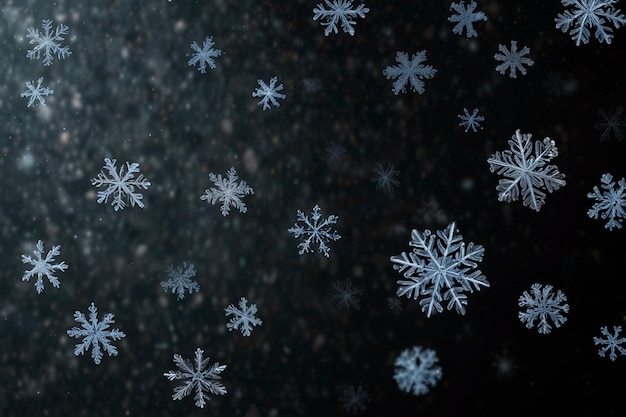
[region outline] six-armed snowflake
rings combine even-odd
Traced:
[[[247,213],[247,207],[242,200],[244,196],[254,194],[254,190],[244,180],[237,182],[238,178],[235,168],[231,167],[227,172],[226,179],[220,174],[209,173],[209,180],[217,186],[205,190],[205,192],[200,198],[210,204],[214,204],[219,201],[223,203],[220,208],[222,216],[227,216],[230,212],[231,206],[236,208],[243,213]]]
[[[318,252],[325,254],[324,256],[329,257],[330,248],[326,244],[329,240],[336,241],[342,237],[336,231],[331,229],[331,225],[336,224],[338,220],[338,216],[330,215],[327,219],[320,221],[322,217],[320,207],[316,204],[311,214],[311,219],[301,211],[297,209],[297,222],[287,231],[297,238],[303,237],[303,241],[298,245],[300,255],[311,252],[312,250],[311,245],[318,244]]]

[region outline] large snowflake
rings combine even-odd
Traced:
[[[490,164],[490,171],[506,177],[500,180],[496,189],[499,193],[499,201],[509,202],[518,200],[520,195],[520,188],[524,205],[536,211],[540,210],[545,201],[546,193],[541,189],[544,188],[548,192],[553,192],[566,184],[565,175],[560,173],[557,166],[546,164],[558,155],[558,150],[553,140],[547,137],[540,141],[535,141],[533,150],[532,134],[521,134],[519,128],[509,141],[510,150],[495,153],[486,161]]]
[[[42,20],[43,33],[32,27],[28,28],[27,38],[31,39],[29,43],[36,46],[32,49],[27,51],[27,58],[32,59],[39,59],[43,51],[44,58],[43,61],[44,66],[48,66],[52,63],[55,53],[58,59],[63,59],[70,55],[69,47],[65,46],[62,47],[60,42],[64,40],[64,36],[69,32],[69,26],[62,24],[57,26],[55,32],[52,32],[52,20]]]
[[[353,19],[357,17],[364,18],[369,9],[364,4],[360,4],[354,9],[352,5],[352,0],[333,0],[331,4],[330,0],[325,0],[326,8],[320,3],[313,9],[314,15],[313,20],[321,19],[325,19],[327,22],[321,22],[322,26],[326,26],[324,33],[326,37],[331,33],[338,33],[337,23],[340,23],[344,32],[353,36],[355,33],[354,26],[356,23]]]
[[[610,24],[617,28],[621,25],[626,25],[626,17],[622,14],[620,10],[613,7],[619,0],[561,0],[562,5],[572,9],[567,9],[562,13],[558,14],[555,20],[557,29],[560,29],[564,33],[569,33],[578,47],[581,43],[586,44],[589,42],[590,34],[589,28],[595,27],[595,37],[600,43],[604,42],[610,44],[614,35]]]
[[[152,184],[141,174],[135,178],[135,174],[139,173],[139,164],[126,162],[126,170],[122,166],[118,172],[116,168],[116,159],[104,158],[105,163],[104,167],[108,173],[108,177],[102,170],[95,179],[94,177],[91,181],[94,186],[99,187],[106,186],[106,189],[97,193],[97,203],[107,203],[109,196],[113,197],[111,205],[117,211],[126,207],[125,197],[130,202],[131,206],[139,205],[140,209],[144,207],[143,199],[143,195],[135,191],[135,188],[142,189],[146,189]]]
[[[320,221],[322,216],[320,207],[317,204],[313,209],[310,220],[301,210],[297,210],[297,222],[287,231],[297,238],[303,237],[303,241],[298,245],[300,255],[311,252],[311,248],[312,244],[318,244],[318,252],[323,253],[325,257],[329,257],[330,248],[325,243],[331,240],[336,241],[342,237],[336,231],[332,230],[330,226],[337,223],[339,217],[331,214],[327,219]],[[302,221],[303,225],[298,223]]]
[[[496,66],[495,70],[504,75],[505,75],[507,70],[509,70],[509,78],[516,78],[518,69],[523,76],[527,73],[526,67],[523,65],[532,66],[535,62],[526,55],[531,51],[526,45],[520,50],[517,49],[517,41],[513,40],[511,42],[510,49],[507,49],[505,45],[499,44],[499,52],[494,55],[495,61],[501,61],[502,63]]]
[[[242,198],[246,195],[254,194],[254,190],[244,181],[237,182],[238,178],[235,168],[231,167],[227,172],[227,179],[220,174],[209,173],[209,180],[215,184],[217,188],[212,188],[206,189],[204,194],[200,198],[210,204],[214,204],[218,201],[222,202],[220,209],[223,216],[227,216],[232,206],[238,209],[243,213],[247,213],[247,206],[243,203]]]
[[[412,297],[417,300],[421,296],[419,303],[427,317],[443,311],[442,301],[447,301],[447,309],[451,310],[453,306],[458,313],[465,314],[467,302],[467,292],[479,291],[481,287],[489,287],[489,283],[478,268],[478,263],[482,261],[484,250],[482,246],[470,242],[467,246],[456,229],[456,225],[453,221],[443,230],[437,231],[436,235],[427,229],[423,233],[412,229],[410,245],[415,248],[409,253],[404,252],[400,255],[390,257],[394,269],[403,274],[404,280],[398,280],[397,296],[403,296]]]

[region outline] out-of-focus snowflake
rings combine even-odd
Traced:
[[[459,124],[459,126],[464,127],[466,133],[471,128],[475,133],[478,129],[482,129],[482,126],[480,126],[480,122],[484,121],[484,116],[478,115],[479,109],[474,107],[471,116],[468,111],[467,108],[463,108],[464,114],[460,114],[456,116],[462,121]]]
[[[254,190],[244,180],[237,182],[238,178],[235,168],[231,167],[227,172],[227,177],[225,178],[220,174],[209,173],[209,180],[215,184],[217,188],[213,188],[206,189],[204,194],[200,198],[210,204],[214,204],[218,201],[223,202],[220,208],[222,216],[226,216],[230,213],[231,206],[236,208],[242,213],[247,213],[247,207],[242,200],[244,196],[254,194]]]
[[[397,297],[387,297],[387,303],[388,307],[393,313],[397,314],[401,312],[402,310],[402,305],[400,299]]]
[[[362,291],[359,287],[353,287],[351,280],[347,279],[334,282],[332,285],[334,293],[331,297],[331,299],[337,306],[340,309],[350,310],[352,308],[359,310],[360,308],[360,298]]]
[[[191,47],[195,52],[189,60],[188,62],[188,66],[194,66],[199,64],[199,70],[201,74],[205,74],[207,65],[213,70],[216,66],[214,58],[222,55],[222,50],[213,48],[214,44],[212,37],[206,35],[202,48],[194,41],[191,45]]]
[[[346,152],[344,147],[339,144],[332,142],[326,149],[326,160],[331,167],[336,167],[343,159]]]
[[[523,76],[528,72],[523,65],[532,66],[535,62],[530,58],[526,56],[531,50],[525,45],[519,52],[517,49],[517,41],[512,40],[510,50],[507,50],[506,45],[499,44],[499,51],[502,53],[495,53],[494,58],[498,61],[503,62],[495,68],[499,72],[504,75],[508,69],[510,78],[517,78],[517,69]]]
[[[395,178],[399,175],[399,171],[395,170],[395,167],[389,163],[385,168],[382,163],[377,163],[373,170],[374,175],[370,181],[376,183],[376,190],[381,190],[388,195],[393,193],[393,187],[399,186],[400,182]]]
[[[50,249],[43,260],[42,255],[44,251],[44,244],[42,240],[38,240],[34,253],[35,255],[35,259],[29,255],[22,255],[22,262],[33,266],[32,270],[28,270],[23,274],[22,281],[30,281],[31,277],[37,275],[35,286],[37,293],[41,293],[44,288],[43,279],[44,275],[55,288],[59,288],[60,284],[58,278],[54,275],[55,271],[59,271],[63,272],[69,267],[64,261],[55,264],[55,257],[59,255],[61,246],[60,245],[54,246]]]
[[[565,89],[566,85],[561,73],[553,71],[547,73],[546,77],[542,83],[543,89],[549,94],[555,97],[561,96],[565,94]]]
[[[183,266],[179,266],[175,268],[171,265],[166,266],[166,272],[168,273],[169,279],[160,283],[161,286],[166,293],[169,289],[173,293],[177,293],[177,299],[180,300],[184,298],[186,290],[191,294],[199,291],[199,283],[190,279],[196,275],[196,270],[193,264],[188,265],[183,262]]]
[[[610,111],[603,109],[598,110],[598,114],[601,118],[600,122],[595,124],[595,129],[601,131],[600,141],[604,141],[609,139],[612,137],[621,142],[624,138],[624,127],[626,127],[626,123],[622,116],[623,112],[623,108],[620,106]]]
[[[43,33],[32,27],[28,28],[28,33],[26,37],[32,39],[28,42],[32,45],[37,45],[32,49],[27,51],[27,58],[32,59],[39,59],[42,52],[44,57],[43,62],[44,66],[51,65],[56,53],[57,59],[63,59],[72,54],[67,46],[62,47],[61,42],[69,31],[69,26],[62,24],[57,26],[54,34],[52,31],[52,20],[42,20]]]
[[[438,383],[442,376],[441,368],[438,364],[438,359],[435,351],[431,349],[416,346],[411,349],[406,349],[396,358],[395,363],[394,379],[401,390],[417,396],[425,394]]]
[[[311,244],[318,244],[318,252],[323,253],[325,257],[329,257],[330,248],[325,244],[329,241],[336,241],[342,237],[336,231],[331,229],[331,225],[336,224],[338,220],[338,216],[334,215],[330,215],[327,219],[320,221],[322,217],[321,212],[321,208],[316,204],[311,213],[311,219],[301,211],[297,209],[297,222],[287,231],[297,238],[303,237],[303,241],[298,245],[300,255],[311,252],[312,251]]]
[[[601,176],[601,183],[602,191],[595,185],[593,189],[593,193],[588,193],[587,197],[597,201],[587,213],[590,218],[595,219],[601,218],[609,221],[605,224],[605,228],[612,230],[615,228],[622,229],[622,222],[626,217],[626,180],[623,178],[619,180],[617,186],[613,180],[613,176],[607,172]]]
[[[259,105],[263,104],[263,110],[270,109],[272,105],[279,107],[280,103],[276,99],[285,99],[286,95],[278,92],[283,90],[283,84],[276,86],[278,78],[274,77],[270,79],[269,87],[263,80],[259,79],[256,82],[260,85],[256,89],[252,94],[253,97],[262,98],[258,103]]]
[[[343,402],[343,408],[348,412],[355,414],[359,413],[367,409],[366,403],[368,399],[368,394],[360,385],[356,388],[352,385],[348,385],[339,397],[339,401]]]
[[[526,308],[525,311],[520,311],[518,315],[521,322],[529,329],[535,326],[535,321],[539,321],[536,326],[539,333],[543,334],[547,334],[551,332],[552,327],[548,321],[552,321],[555,327],[559,327],[568,320],[564,314],[569,313],[569,305],[565,303],[567,300],[566,296],[558,289],[555,295],[552,291],[553,287],[550,285],[541,286],[543,285],[536,283],[531,286],[531,292],[524,291],[520,297],[518,303],[519,307]]]
[[[364,18],[369,9],[364,4],[360,4],[354,9],[352,5],[352,0],[331,0],[325,0],[326,8],[320,3],[313,9],[314,14],[313,21],[320,19],[327,21],[321,23],[322,26],[326,26],[324,33],[326,37],[331,33],[338,33],[337,23],[341,23],[341,27],[344,32],[354,36],[355,32],[354,26],[356,23],[353,19],[357,17]]]
[[[42,106],[46,106],[45,97],[54,93],[54,90],[47,87],[42,87],[43,77],[40,77],[37,81],[37,85],[35,86],[32,81],[26,81],[25,83],[27,90],[23,91],[20,95],[22,97],[28,97],[29,99],[27,107],[31,107],[35,102],[36,99]]]
[[[313,78],[306,78],[303,80],[303,84],[304,92],[307,94],[312,94],[316,93],[320,91],[322,86],[319,78],[311,77]]]

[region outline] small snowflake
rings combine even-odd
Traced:
[[[180,300],[184,298],[186,289],[191,294],[199,291],[199,283],[190,279],[196,275],[196,270],[193,264],[188,265],[184,262],[183,265],[175,268],[171,265],[166,266],[166,271],[169,275],[169,279],[160,283],[161,286],[166,293],[171,288],[171,292],[177,294],[177,299]]]
[[[28,97],[29,99],[27,107],[31,107],[35,102],[36,99],[42,106],[46,106],[45,97],[54,93],[54,90],[47,87],[42,87],[43,77],[40,77],[37,81],[36,87],[31,80],[26,82],[25,83],[27,90],[23,91],[20,95],[22,97]]]
[[[344,147],[339,144],[335,143],[331,143],[326,149],[326,160],[331,167],[337,167],[343,159],[345,155],[346,151]]]
[[[198,69],[202,74],[206,74],[206,68],[207,64],[212,69],[216,68],[215,61],[212,59],[222,55],[222,51],[218,49],[213,48],[214,43],[211,36],[207,36],[204,41],[202,48],[194,41],[191,45],[191,47],[195,52],[189,60],[188,62],[188,66],[194,66],[199,63],[199,67]]]
[[[360,288],[352,286],[352,281],[348,279],[334,282],[332,286],[335,292],[331,297],[331,299],[337,306],[340,309],[350,310],[351,307],[359,311],[360,297],[362,291]]]
[[[260,325],[262,324],[262,320],[254,316],[257,312],[257,308],[256,304],[251,304],[247,306],[248,301],[245,297],[241,297],[238,309],[231,303],[225,310],[226,317],[233,315],[229,322],[226,326],[229,331],[236,330],[240,330],[244,336],[250,336],[254,326]]]
[[[392,164],[388,164],[385,168],[381,163],[377,163],[373,171],[374,175],[371,179],[371,182],[376,182],[376,190],[382,190],[385,194],[390,195],[393,191],[393,187],[399,186],[400,182],[395,178],[399,173]]]
[[[435,386],[442,377],[442,372],[441,368],[438,364],[438,357],[434,350],[416,346],[411,349],[406,349],[396,358],[395,363],[394,379],[402,391],[418,396],[428,393],[431,387]]]
[[[368,399],[368,394],[360,385],[357,389],[353,385],[349,385],[342,393],[338,399],[343,403],[343,408],[348,412],[355,414],[363,411],[367,409],[366,403]]]
[[[466,31],[466,37],[469,38],[477,36],[477,32],[473,27],[473,23],[479,21],[487,21],[487,16],[481,11],[476,12],[474,11],[477,5],[475,1],[470,1],[466,7],[463,0],[458,3],[452,3],[449,10],[453,10],[457,13],[449,17],[448,21],[456,24],[453,29],[453,33],[460,35],[463,33],[464,28]]]
[[[590,218],[597,220],[599,216],[604,220],[609,219],[604,228],[611,230],[614,228],[621,229],[623,220],[626,219],[626,180],[623,178],[619,180],[617,186],[616,185],[611,174],[606,173],[601,176],[601,183],[602,191],[595,185],[593,189],[593,193],[588,193],[587,197],[597,201],[587,213]]]
[[[75,320],[81,324],[82,328],[75,327],[67,331],[68,336],[76,338],[83,338],[83,342],[75,345],[74,354],[77,356],[82,354],[91,347],[92,349],[91,355],[96,365],[101,363],[103,355],[100,345],[109,356],[118,356],[117,348],[107,339],[120,340],[125,337],[125,333],[116,328],[112,330],[107,330],[111,324],[115,323],[113,314],[109,313],[104,315],[103,321],[98,322],[97,317],[97,309],[93,302],[92,302],[89,308],[89,320],[87,320],[84,314],[77,310],[74,315]]]
[[[135,191],[135,187],[146,190],[152,184],[141,174],[135,178],[135,174],[139,173],[139,164],[126,162],[126,171],[123,166],[118,173],[116,167],[116,159],[104,158],[105,163],[104,168],[107,170],[109,177],[102,170],[97,177],[91,180],[92,186],[99,187],[106,186],[106,189],[97,193],[97,203],[107,203],[110,196],[114,196],[111,204],[116,212],[126,207],[125,197],[133,207],[137,204],[140,208],[144,208],[143,195]]]
[[[542,286],[540,283],[536,283],[531,286],[531,293],[525,290],[519,298],[518,303],[519,307],[526,307],[526,311],[520,311],[518,315],[521,322],[529,329],[535,326],[535,321],[538,320],[537,329],[540,334],[549,334],[551,330],[549,319],[553,322],[555,327],[559,327],[568,320],[564,314],[569,312],[569,304],[564,304],[567,300],[566,296],[559,290],[554,294],[552,291],[553,287],[549,285]]]
[[[600,138],[600,141],[608,140],[611,136],[621,142],[624,138],[624,128],[626,127],[626,123],[622,116],[623,112],[623,108],[620,106],[611,111],[603,109],[598,110],[598,114],[601,118],[601,121],[595,124],[595,129],[602,131]]]
[[[510,51],[509,49],[508,51],[505,45],[499,44],[499,51],[502,53],[495,53],[494,58],[498,61],[503,62],[495,68],[499,72],[504,75],[505,75],[508,68],[510,78],[517,78],[517,70],[519,70],[522,75],[526,75],[527,71],[524,65],[531,66],[535,63],[533,60],[526,56],[531,50],[525,45],[519,52],[517,49],[517,43],[514,39],[511,43]]]
[[[561,96],[565,94],[566,84],[563,78],[562,74],[554,71],[551,71],[547,73],[546,77],[542,83],[543,89],[549,94],[555,97]]]
[[[320,207],[316,205],[311,213],[311,220],[301,211],[297,209],[297,222],[287,231],[297,238],[303,237],[304,239],[298,246],[300,255],[311,252],[311,244],[317,243],[318,247],[318,252],[323,253],[325,257],[329,257],[330,248],[325,243],[331,240],[336,241],[342,237],[335,231],[331,230],[330,226],[337,223],[338,219],[337,215],[330,215],[327,219],[320,221],[322,216]],[[298,222],[304,223],[304,225],[298,224]]]
[[[35,283],[35,287],[38,294],[44,290],[43,277],[45,276],[55,288],[59,288],[60,283],[58,279],[54,274],[55,271],[60,271],[64,272],[69,266],[63,261],[55,264],[55,257],[60,254],[60,245],[54,246],[47,252],[45,259],[42,259],[42,255],[44,251],[44,241],[38,240],[34,253],[36,258],[33,258],[29,255],[22,255],[22,262],[33,266],[32,270],[26,270],[22,278],[22,281],[30,281],[31,277],[37,275],[37,279]]]
[[[478,114],[479,110],[478,108],[474,108],[472,114],[470,115],[467,108],[463,108],[464,114],[462,115],[460,114],[456,116],[461,120],[458,126],[464,127],[466,133],[471,128],[475,133],[479,127],[481,130],[483,126],[480,126],[480,122],[484,121],[484,117]]]
[[[314,15],[313,20],[315,21],[321,18],[326,20],[326,22],[321,22],[321,26],[326,26],[324,33],[326,37],[331,33],[338,33],[337,23],[340,23],[344,32],[354,36],[355,32],[354,26],[356,23],[353,19],[357,17],[364,18],[369,9],[364,4],[360,4],[354,9],[351,0],[332,0],[332,4],[329,0],[325,0],[326,8],[320,3],[313,9]]]
[[[619,337],[622,329],[622,326],[613,326],[613,334],[609,333],[607,326],[603,326],[600,330],[604,338],[600,337],[594,337],[593,340],[595,345],[601,345],[598,353],[600,357],[605,357],[606,353],[610,351],[609,358],[613,361],[617,360],[618,353],[621,355],[626,355],[626,349],[622,345],[626,346],[626,337]]]
[[[70,55],[69,46],[61,47],[60,42],[64,40],[64,36],[69,32],[69,27],[63,24],[57,26],[54,34],[51,30],[52,24],[52,20],[42,20],[42,26],[44,33],[32,27],[28,28],[27,38],[31,38],[29,43],[36,46],[31,50],[27,50],[27,58],[32,59],[39,59],[43,51],[44,55],[43,63],[46,67],[51,64],[54,58],[55,53],[58,59],[63,59]]]
[[[206,189],[204,194],[200,198],[210,204],[214,204],[218,201],[223,202],[220,208],[222,216],[226,216],[230,213],[231,206],[236,208],[242,213],[247,213],[247,206],[243,203],[242,198],[246,195],[254,194],[254,190],[244,181],[237,182],[238,178],[235,168],[231,167],[227,172],[227,179],[220,174],[209,173],[209,180],[215,184],[217,188],[212,188]]]
[[[409,81],[412,90],[421,94],[424,92],[424,83],[421,79],[432,79],[438,71],[431,66],[422,64],[426,59],[426,51],[423,50],[413,54],[411,61],[407,53],[398,51],[396,55],[396,60],[399,64],[395,66],[389,66],[384,69],[383,74],[387,79],[397,78],[393,83],[392,92],[397,95],[401,92],[406,93],[406,85]]]
[[[400,300],[396,297],[387,297],[387,302],[388,308],[395,314],[399,314],[402,310],[402,305]]]
[[[175,400],[180,400],[188,395],[195,389],[195,405],[200,408],[204,408],[206,402],[211,400],[207,392],[216,395],[223,395],[227,393],[226,387],[218,381],[222,378],[219,374],[225,370],[226,365],[221,365],[217,362],[213,364],[207,369],[210,358],[203,359],[203,350],[197,348],[193,363],[177,354],[174,355],[173,359],[179,370],[166,372],[163,375],[171,381],[176,380],[184,380],[184,384],[174,388],[174,393],[172,397]]]
[[[259,79],[257,81],[260,87],[257,87],[255,91],[251,95],[258,98],[262,97],[258,103],[259,105],[263,104],[263,110],[270,109],[272,105],[279,107],[280,103],[276,99],[285,99],[287,95],[277,92],[283,90],[283,84],[276,86],[276,83],[278,79],[277,77],[270,78],[270,85],[268,86],[263,80]]]
[[[312,77],[314,78],[306,78],[303,80],[303,84],[304,92],[307,94],[313,94],[318,92],[321,90],[322,86],[320,79],[318,78]]]

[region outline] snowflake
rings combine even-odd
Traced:
[[[352,385],[348,385],[339,397],[339,401],[343,402],[343,408],[348,412],[355,414],[363,411],[367,409],[365,403],[368,399],[368,394],[360,385],[357,389]]]
[[[270,78],[270,83],[269,87],[263,80],[259,79],[258,78],[257,82],[261,88],[257,87],[255,91],[252,94],[253,97],[262,97],[258,104],[259,105],[263,104],[263,110],[269,109],[273,105],[279,108],[280,104],[276,99],[285,99],[286,95],[277,92],[283,90],[283,83],[277,86],[275,85],[278,79],[277,77]]]
[[[547,137],[540,141],[535,141],[533,154],[532,134],[521,134],[519,128],[508,142],[511,149],[493,154],[487,161],[490,166],[490,171],[506,177],[500,180],[496,189],[499,193],[499,201],[509,202],[518,200],[520,193],[520,187],[524,205],[538,212],[545,203],[546,194],[541,188],[545,188],[549,192],[553,192],[566,184],[565,176],[558,171],[558,167],[554,165],[545,165],[559,154],[554,141]]]
[[[373,171],[374,175],[371,179],[371,182],[376,182],[376,190],[382,190],[386,194],[390,195],[393,191],[393,187],[398,186],[400,183],[395,178],[399,173],[392,164],[387,164],[386,169],[381,163],[377,163]]]
[[[335,293],[331,296],[331,300],[341,309],[350,310],[351,307],[357,310],[360,310],[360,296],[362,292],[360,288],[352,286],[351,280],[347,279],[342,281],[337,281],[332,284]]]
[[[549,318],[553,323],[555,327],[559,327],[568,320],[562,313],[569,313],[569,304],[564,304],[567,300],[566,296],[558,289],[555,296],[552,291],[553,287],[549,285],[542,286],[539,282],[531,285],[531,293],[525,290],[519,298],[518,303],[519,307],[526,307],[526,311],[520,311],[518,315],[521,322],[529,329],[535,326],[535,321],[539,320],[537,327],[538,332],[542,334],[548,334],[551,330],[551,326],[548,321]]]
[[[499,72],[504,75],[505,75],[507,69],[511,70],[509,74],[510,78],[517,78],[517,70],[519,70],[522,75],[525,75],[527,71],[524,65],[531,66],[535,63],[533,60],[526,56],[531,50],[525,45],[520,52],[517,49],[517,43],[514,39],[511,43],[510,52],[505,45],[499,44],[499,51],[502,53],[495,53],[494,58],[498,61],[503,62],[494,69]]]
[[[254,190],[244,181],[237,182],[238,178],[235,168],[231,167],[227,172],[227,178],[223,178],[221,174],[209,173],[209,180],[215,184],[217,188],[212,188],[206,189],[204,194],[200,198],[210,204],[214,204],[218,201],[222,202],[220,209],[223,216],[227,216],[230,212],[231,206],[236,208],[242,213],[247,213],[247,206],[243,203],[242,198],[246,195],[254,194]]]
[[[542,86],[547,93],[551,95],[556,97],[560,96],[564,94],[566,85],[561,73],[552,71],[547,73],[546,77],[542,83]]]
[[[22,97],[28,97],[29,99],[27,107],[31,107],[35,102],[36,99],[42,106],[46,106],[45,97],[54,93],[54,90],[47,87],[42,87],[43,77],[40,77],[37,81],[36,87],[31,80],[26,82],[25,83],[27,90],[23,91],[20,95]]]
[[[598,110],[598,115],[603,119],[595,125],[595,129],[602,131],[600,138],[600,141],[604,141],[609,139],[612,136],[621,142],[624,138],[623,128],[626,127],[626,124],[622,116],[623,112],[623,108],[620,106],[611,111],[607,111],[603,109]]]
[[[473,288],[479,291],[481,286],[489,287],[489,283],[481,271],[477,269],[478,262],[482,261],[484,251],[483,247],[472,242],[466,245],[453,222],[444,230],[437,231],[436,236],[427,228],[423,233],[413,229],[409,245],[415,248],[408,255],[404,252],[398,256],[390,257],[394,269],[403,274],[405,280],[398,280],[399,287],[396,294],[400,297],[405,295],[417,300],[420,295],[425,296],[418,302],[427,316],[444,311],[440,301],[447,300],[447,310],[455,308],[458,313],[465,314],[465,307],[467,300],[466,292],[473,292]]]
[[[335,143],[331,143],[326,149],[326,159],[328,163],[331,167],[335,167],[339,165],[339,164],[343,159],[346,151],[344,147],[339,144]]]
[[[44,290],[43,277],[45,276],[55,288],[59,288],[60,283],[54,272],[58,270],[64,272],[69,266],[63,261],[54,265],[55,257],[60,254],[60,245],[54,246],[47,252],[45,259],[42,259],[42,255],[44,251],[44,241],[38,240],[34,253],[35,255],[35,259],[28,255],[22,255],[22,262],[33,266],[32,270],[26,270],[22,278],[22,281],[29,281],[36,273],[37,277],[35,285],[38,294]]]
[[[218,381],[222,378],[219,374],[225,370],[226,365],[221,365],[216,362],[206,369],[209,362],[210,358],[203,359],[203,350],[197,348],[195,352],[195,358],[194,362],[184,359],[179,355],[175,353],[173,359],[179,370],[175,371],[170,371],[164,374],[170,381],[177,380],[186,380],[183,385],[180,385],[174,388],[174,393],[172,397],[175,400],[180,400],[195,390],[194,400],[196,406],[202,408],[206,405],[206,401],[212,400],[206,392],[209,392],[214,395],[223,395],[227,393],[226,388]]]
[[[589,28],[596,26],[595,37],[600,43],[605,42],[610,45],[613,37],[612,30],[607,24],[612,23],[616,29],[622,25],[626,25],[626,18],[620,11],[613,6],[619,0],[561,0],[562,5],[566,7],[574,6],[572,10],[566,10],[555,18],[556,28],[561,30],[564,33],[569,33],[578,47],[581,43],[588,44],[590,35]]]
[[[360,4],[353,10],[352,0],[332,0],[332,4],[329,0],[325,0],[326,8],[320,3],[313,9],[314,15],[313,20],[315,21],[320,18],[325,19],[327,22],[321,22],[321,26],[326,26],[324,33],[327,37],[331,32],[338,33],[337,23],[341,22],[341,26],[344,32],[354,36],[355,32],[354,27],[357,23],[352,19],[357,17],[364,18],[369,9],[364,4]]]
[[[124,172],[124,167],[120,168],[119,173],[116,170],[116,159],[104,158],[105,163],[104,168],[108,171],[109,177],[102,170],[97,177],[91,180],[92,185],[98,187],[106,186],[107,188],[102,191],[98,191],[97,195],[99,204],[108,202],[108,197],[113,196],[112,205],[117,212],[120,209],[124,209],[126,205],[123,198],[126,197],[132,206],[138,205],[140,208],[144,208],[143,195],[135,191],[135,187],[146,190],[151,183],[145,179],[142,173],[135,179],[135,174],[139,172],[139,164],[126,162],[126,172]]]
[[[421,79],[432,79],[438,71],[429,65],[421,65],[426,59],[426,51],[422,50],[414,54],[410,61],[407,53],[398,51],[396,55],[396,60],[399,64],[395,66],[389,66],[384,69],[383,74],[387,79],[398,78],[393,83],[393,93],[397,95],[401,92],[406,92],[406,85],[410,80],[411,89],[421,94],[424,92],[424,83]]]
[[[396,358],[395,363],[394,379],[401,390],[408,393],[412,393],[417,396],[425,394],[434,386],[438,383],[442,376],[441,368],[438,364],[438,359],[435,350],[415,346],[411,349],[406,349]]]
[[[487,21],[487,16],[482,11],[474,12],[477,5],[475,1],[471,1],[466,7],[463,0],[458,3],[452,3],[449,10],[453,10],[457,13],[449,17],[447,20],[456,24],[453,29],[453,33],[461,35],[465,27],[466,31],[466,38],[476,37],[477,33],[473,27],[473,23],[479,21]]]
[[[590,218],[597,219],[599,215],[604,220],[609,219],[604,228],[611,230],[614,228],[622,229],[622,222],[626,217],[626,180],[623,178],[617,182],[619,187],[617,187],[611,174],[606,173],[601,176],[601,183],[602,191],[595,185],[593,189],[593,193],[588,193],[587,197],[597,201],[587,213]]]
[[[234,315],[226,325],[229,331],[236,330],[240,330],[244,336],[250,336],[254,326],[260,325],[262,324],[262,320],[254,316],[257,312],[257,308],[256,304],[250,304],[249,308],[247,305],[248,300],[244,297],[241,297],[238,309],[231,303],[225,310],[225,315],[227,316]]]
[[[401,312],[402,310],[402,305],[400,300],[396,297],[387,297],[387,303],[388,307],[393,313],[397,314]]]
[[[604,326],[600,328],[602,335],[606,338],[594,337],[593,340],[595,345],[602,345],[598,352],[600,357],[605,357],[606,353],[610,350],[609,357],[614,362],[617,358],[617,352],[621,355],[626,355],[626,349],[621,345],[626,345],[626,338],[624,337],[619,338],[622,328],[621,326],[613,326],[613,334],[609,333],[607,326]]]
[[[321,82],[319,78],[307,78],[303,79],[303,87],[305,94],[312,94],[316,93],[320,91],[322,86]]]
[[[471,128],[475,133],[479,127],[481,130],[483,126],[480,126],[480,122],[484,121],[484,117],[478,114],[479,110],[478,108],[474,108],[471,115],[469,114],[468,110],[465,108],[463,108],[464,114],[462,115],[460,114],[456,116],[461,120],[458,126],[464,127],[466,133]]]
[[[104,315],[103,321],[98,322],[97,317],[97,309],[93,302],[92,302],[89,308],[89,322],[81,311],[76,311],[73,318],[82,325],[82,328],[75,327],[67,331],[68,336],[76,338],[83,338],[83,342],[75,345],[74,354],[77,356],[82,354],[91,347],[92,348],[91,355],[96,365],[100,364],[103,354],[100,344],[109,356],[117,356],[117,348],[107,339],[120,340],[126,336],[125,333],[116,328],[112,330],[107,330],[114,321],[114,315],[110,313]]]
[[[207,64],[212,69],[216,68],[215,61],[212,59],[222,55],[222,51],[218,49],[213,48],[214,43],[211,36],[207,36],[204,41],[202,48],[194,41],[191,45],[191,47],[195,52],[189,60],[188,62],[188,66],[194,66],[199,63],[199,70],[202,74],[206,74],[206,68]]]
[[[160,283],[161,286],[166,293],[170,288],[173,293],[177,293],[177,299],[180,300],[184,298],[186,289],[191,294],[199,291],[199,285],[196,281],[192,281],[190,278],[196,276],[196,270],[193,264],[188,265],[183,262],[183,266],[174,268],[171,264],[166,267],[166,271],[169,275],[169,279]]]
[[[47,66],[51,64],[54,58],[55,53],[58,59],[63,59],[70,55],[69,47],[61,47],[60,42],[64,40],[63,35],[68,35],[69,27],[63,24],[57,25],[55,33],[51,33],[52,20],[42,20],[42,27],[45,33],[40,33],[40,31],[32,27],[28,28],[28,33],[26,37],[31,39],[29,43],[36,46],[31,50],[27,50],[27,58],[32,59],[39,59],[43,50],[44,54],[43,65]]]
[[[311,213],[312,221],[301,211],[297,209],[297,220],[293,227],[289,228],[288,232],[292,234],[295,238],[304,237],[304,239],[298,246],[300,255],[311,252],[311,244],[317,243],[319,252],[323,253],[325,257],[329,257],[330,248],[325,243],[331,240],[336,241],[342,237],[336,231],[331,230],[330,225],[337,223],[338,219],[337,215],[331,215],[326,219],[320,222],[321,214],[321,209],[317,204]],[[304,223],[304,227],[297,223],[299,222]]]

